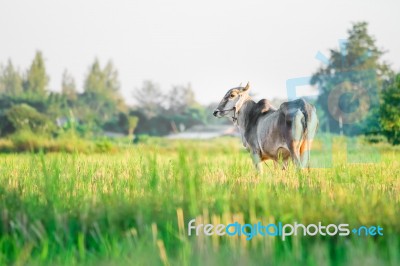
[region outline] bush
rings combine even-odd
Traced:
[[[381,135],[367,135],[360,139],[366,142],[367,143],[387,143],[387,138],[385,136]]]
[[[31,131],[35,133],[49,133],[55,130],[55,124],[44,115],[40,113],[34,108],[26,104],[19,104],[11,107],[5,113],[5,117],[13,127],[13,132],[17,132],[22,130],[26,130]]]
[[[1,140],[0,143],[0,152],[37,152],[41,151],[46,152],[60,152],[73,153],[75,152],[88,154],[91,153],[97,153],[112,152],[117,150],[117,147],[107,140],[100,140],[95,142],[76,137],[71,134],[64,135],[57,139],[53,139],[43,135],[39,135],[27,130],[23,130],[9,136],[9,139]]]
[[[113,148],[113,144],[109,141],[105,140],[101,140],[96,142],[96,151],[99,152],[108,152],[112,151],[114,147]]]
[[[12,141],[13,145],[14,151],[18,152],[25,151],[37,152],[40,150],[49,150],[47,149],[51,146],[50,142],[52,141],[47,139],[47,138],[40,135],[37,135],[30,131],[26,130],[21,130],[16,133],[10,136],[10,140]]]
[[[129,128],[129,118],[127,114],[120,112],[118,115],[113,117],[102,126],[102,129],[105,131],[116,132],[126,134],[128,134]]]
[[[9,153],[15,151],[15,149],[14,145],[12,141],[8,139],[0,139],[0,152]]]

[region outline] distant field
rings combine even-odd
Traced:
[[[328,167],[299,172],[292,168],[287,171],[275,170],[271,163],[264,166],[264,176],[257,176],[252,168],[250,156],[241,147],[238,139],[224,138],[211,141],[168,141],[158,139],[154,146],[151,141],[112,153],[92,154],[56,153],[40,154],[0,154],[0,265],[15,263],[22,265],[72,265],[76,264],[117,265],[155,265],[159,264],[184,265],[249,265],[253,264],[314,265],[400,265],[400,150],[383,144],[373,146],[354,140],[348,141],[348,153],[344,139],[336,138],[331,141],[327,138],[316,142],[316,149],[312,157],[315,165]],[[252,223],[278,221],[290,223],[348,223],[353,226],[368,225],[381,225],[384,229],[384,236],[374,237],[357,236],[339,237],[290,237],[285,241],[272,237],[256,237],[248,242],[242,237],[199,237],[187,235],[187,222],[195,217],[209,223],[226,223],[234,221]],[[366,162],[362,164],[350,164],[349,162]]]

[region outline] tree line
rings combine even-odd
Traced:
[[[82,92],[78,92],[75,80],[67,70],[63,73],[60,92],[48,90],[49,78],[46,69],[43,54],[38,50],[30,66],[25,73],[21,73],[9,59],[6,65],[0,65],[0,136],[6,136],[22,130],[27,130],[37,134],[56,135],[69,130],[73,130],[82,136],[100,135],[107,131],[116,133],[133,135],[134,130],[136,134],[164,135],[190,127],[197,124],[208,124],[207,108],[196,102],[193,90],[190,85],[173,86],[167,93],[163,93],[158,84],[151,81],[145,81],[142,86],[132,91],[137,103],[133,108],[127,105],[120,93],[120,84],[117,71],[111,60],[103,67],[97,59],[90,65],[88,73],[85,78]]]
[[[211,115],[214,105],[203,106],[196,102],[195,96],[190,84],[174,86],[166,93],[153,81],[144,81],[141,87],[133,90],[132,95],[136,101],[135,106],[128,106],[120,93],[120,84],[117,70],[111,61],[102,66],[97,58],[90,66],[84,81],[82,92],[78,92],[75,80],[67,70],[63,73],[60,92],[48,90],[49,80],[42,52],[38,51],[28,69],[22,73],[10,60],[4,65],[0,65],[0,136],[6,136],[25,129],[36,134],[45,134],[53,136],[72,130],[81,136],[101,135],[105,132],[116,132],[122,134],[145,134],[159,136],[183,130],[197,124],[223,123],[228,121],[213,119]],[[315,101],[320,121],[320,131],[350,135],[386,136],[392,144],[400,144],[400,74],[396,74],[387,62],[383,61],[384,50],[377,47],[375,38],[368,33],[368,23],[360,22],[352,25],[348,32],[348,39],[337,48],[330,49],[329,59],[313,74],[310,84],[319,88],[320,93]]]

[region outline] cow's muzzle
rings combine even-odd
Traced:
[[[234,106],[233,108],[226,110],[220,110],[218,109],[214,110],[213,115],[216,117],[223,117],[229,113],[229,112],[234,111],[234,114],[236,109]]]

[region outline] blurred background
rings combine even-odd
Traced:
[[[394,144],[399,144],[399,84],[395,74],[400,72],[400,39],[397,32],[400,21],[398,14],[399,2],[387,0],[384,4],[373,1],[339,1],[331,2],[309,1],[305,2],[281,1],[272,4],[262,1],[204,1],[195,3],[184,1],[56,1],[13,1],[0,4],[0,30],[2,37],[0,55],[0,136],[11,140],[0,145],[3,151],[15,149],[12,138],[23,139],[33,135],[56,139],[64,135],[80,138],[110,138],[135,135],[136,141],[147,136],[167,136],[187,138],[207,138],[225,134],[235,134],[228,120],[212,118],[211,112],[228,89],[250,81],[254,99],[267,98],[277,107],[288,98],[287,80],[307,79],[307,84],[300,84],[296,95],[305,97],[317,106],[320,119],[320,131],[350,135],[367,135],[385,139]],[[340,112],[328,106],[329,96],[339,86],[349,89],[336,96]],[[343,112],[352,113],[358,111],[364,114],[347,124],[341,116]],[[365,106],[359,93],[375,98]]]

